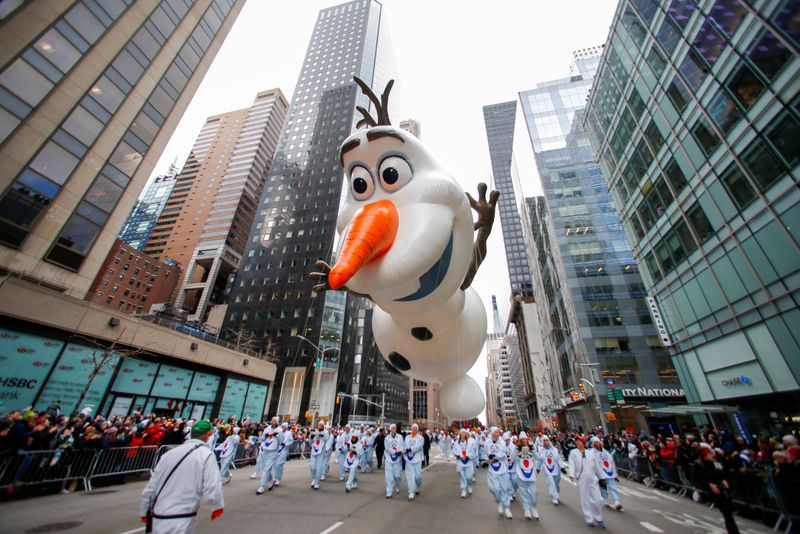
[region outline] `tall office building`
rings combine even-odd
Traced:
[[[491,162],[494,187],[500,192],[498,207],[511,289],[511,303],[508,320],[512,328],[517,334],[515,341],[519,346],[513,351],[520,356],[519,362],[522,373],[520,383],[523,390],[524,421],[528,424],[542,418],[542,408],[538,402],[541,392],[537,393],[533,367],[532,352],[539,352],[540,343],[534,330],[525,326],[533,320],[533,285],[529,257],[521,215],[525,210],[513,151],[516,128],[517,101],[484,106],[483,111]]]
[[[151,233],[165,205],[176,182],[177,174],[177,169],[171,168],[168,174],[157,176],[149,185],[138,201],[125,223],[120,234],[120,239],[136,250],[142,250],[149,239]]]
[[[249,232],[254,223],[257,205],[272,162],[280,130],[289,104],[279,88],[258,92],[252,106],[207,118],[144,248],[145,252],[156,258],[171,258],[182,267],[184,278],[175,300],[176,307],[187,309],[189,319],[206,322],[210,306],[222,303],[229,276],[239,268]]]
[[[800,310],[800,188],[800,99],[797,81],[800,74],[799,3],[795,1],[749,2],[733,0],[667,1],[636,0],[620,2],[587,108],[586,124],[635,255],[644,267],[644,281],[665,322],[674,362],[689,402],[738,405],[739,414],[733,414],[742,434],[783,432],[798,415],[800,372]]]
[[[356,106],[371,107],[368,98],[358,92],[352,76],[357,75],[380,94],[396,69],[384,11],[380,3],[372,0],[356,0],[320,11],[313,32],[278,147],[274,163],[259,203],[256,223],[251,229],[245,254],[236,278],[223,327],[242,327],[274,349],[280,361],[278,392],[272,398],[272,409],[276,411],[284,396],[295,397],[299,387],[302,401],[285,416],[295,419],[305,414],[311,395],[314,348],[294,336],[303,335],[318,345],[325,298],[315,296],[306,277],[318,259],[331,261],[339,202],[342,192],[343,174],[339,160],[339,146],[353,130],[360,115],[355,110]],[[397,95],[393,92],[390,101],[390,112]],[[287,372],[293,379],[284,380]]]
[[[24,2],[5,17],[0,35],[0,228],[0,268],[44,280],[81,299],[86,294],[163,149],[245,1],[241,0],[168,0],[161,2],[121,0],[95,1],[85,0],[74,2]]]
[[[552,392],[564,391],[558,410],[569,427],[590,427],[600,424],[598,408],[604,413],[604,421],[617,428],[656,429],[661,420],[657,416],[629,408],[631,397],[623,407],[611,403],[605,393],[605,381],[614,381],[631,392],[639,406],[658,409],[674,398],[665,386],[677,386],[677,376],[653,324],[640,274],[582,124],[587,95],[602,52],[602,46],[576,52],[569,77],[538,84],[535,89],[521,92],[520,96],[544,193],[549,222],[543,229],[549,231],[549,250],[534,248],[535,252],[561,256],[555,267],[564,269],[560,278],[567,283],[558,290],[559,296],[549,295],[542,300],[543,314],[551,316],[545,337],[554,375]]]
[[[512,294],[526,297],[532,297],[531,274],[524,243],[517,196],[514,187],[516,168],[514,160],[513,149],[517,108],[516,101],[512,101],[483,107],[483,113],[491,161],[494,186],[500,193],[498,206]]]
[[[368,299],[350,294],[347,298],[346,316],[344,322],[344,333],[341,340],[342,359],[339,367],[337,392],[346,394],[338,398],[335,422],[364,421],[375,423],[382,419],[387,423],[404,423],[408,420],[409,398],[409,378],[401,374],[384,360],[372,336],[372,315],[374,304]],[[313,388],[311,397],[313,402],[317,396]],[[346,295],[339,291],[332,291],[327,294],[335,294]],[[323,394],[324,401],[332,400],[334,396],[327,397]],[[286,411],[279,409],[279,414]]]
[[[523,428],[529,428],[531,423],[525,411],[520,345],[513,327],[507,333],[500,318],[495,294],[492,298],[493,312],[493,331],[487,334],[487,360],[488,388],[485,395],[492,400],[487,403],[487,419],[499,420],[501,425],[511,428],[519,424]],[[490,406],[495,412],[489,412]]]
[[[417,138],[421,138],[421,125],[418,120],[411,119],[400,121],[399,128],[409,132]]]

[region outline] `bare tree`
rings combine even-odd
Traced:
[[[87,382],[82,391],[73,408],[71,413],[74,415],[79,411],[80,407],[92,386],[94,380],[105,368],[114,367],[114,361],[117,365],[121,365],[125,358],[142,354],[148,352],[147,346],[135,348],[123,347],[119,347],[119,341],[124,334],[126,328],[123,328],[118,337],[110,346],[106,346],[98,340],[75,334],[71,338],[80,340],[84,343],[102,350],[98,351],[92,351],[91,356],[92,369],[88,376]]]

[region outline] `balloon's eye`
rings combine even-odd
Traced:
[[[399,156],[389,156],[382,161],[379,170],[379,175],[381,180],[381,184],[384,189],[390,192],[396,191],[401,188],[409,182],[413,175],[411,167],[407,160]]]
[[[357,200],[365,200],[373,195],[375,188],[374,181],[368,169],[362,166],[354,166],[350,172],[350,183],[353,197]]]

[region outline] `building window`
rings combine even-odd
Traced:
[[[743,163],[762,191],[766,190],[773,183],[784,174],[784,168],[773,153],[769,146],[759,139],[754,139],[747,150],[742,156]]]
[[[700,243],[704,242],[714,233],[714,229],[708,219],[700,204],[698,203],[686,213],[692,227]]]
[[[720,178],[722,182],[726,187],[729,193],[740,210],[746,206],[756,197],[756,193],[746,178],[744,174],[736,163],[732,163],[722,174]]]
[[[700,116],[691,131],[692,135],[702,150],[704,154],[708,157],[720,143],[720,139],[713,130],[705,117]]]

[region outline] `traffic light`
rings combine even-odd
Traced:
[[[587,391],[586,386],[584,383],[580,383],[579,386],[579,388],[582,394],[585,396],[587,395]]]

